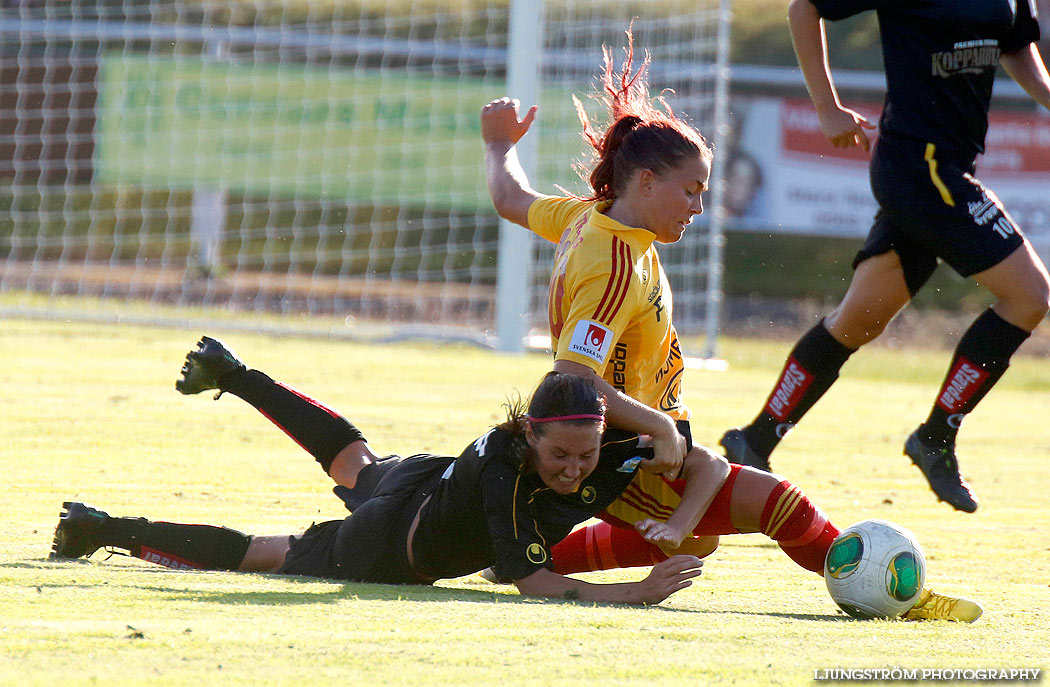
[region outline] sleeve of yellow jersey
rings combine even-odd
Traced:
[[[617,342],[629,325],[634,307],[631,289],[634,277],[632,260],[622,253],[614,258],[611,250],[609,255],[588,255],[581,253],[574,255],[567,266],[565,288],[565,317],[555,356],[555,360],[566,360],[587,366],[602,376]]]
[[[547,240],[557,244],[560,240],[561,236],[572,220],[587,209],[591,202],[566,197],[550,196],[543,196],[533,201],[529,208],[527,218],[530,230]]]

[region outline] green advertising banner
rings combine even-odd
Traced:
[[[399,74],[392,70],[342,70],[301,66],[221,62],[190,58],[114,54],[104,57],[100,71],[100,100],[95,162],[98,181],[170,188],[213,187],[249,193],[342,198],[378,204],[443,206],[469,210],[490,205],[485,185],[479,115],[482,104],[503,94],[502,81]],[[572,187],[570,165],[583,149],[568,90],[544,92],[540,130],[542,159],[556,161],[553,176]],[[544,163],[542,176],[548,176],[550,166]]]

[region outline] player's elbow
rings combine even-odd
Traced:
[[[518,590],[520,594],[527,596],[549,596],[550,592],[549,585],[544,583],[545,581],[535,574],[524,578],[513,580],[513,583]]]
[[[696,445],[687,457],[683,467],[683,476],[687,479],[696,479],[711,483],[722,483],[729,475],[731,470],[728,460],[723,456],[705,447]]]
[[[499,216],[506,220],[528,228],[528,209],[535,196],[515,184],[502,184],[490,185],[490,194],[494,208]]]
[[[573,580],[557,574],[545,568],[542,568],[523,578],[512,580],[520,594],[527,596],[544,597],[558,597],[570,599],[578,598],[579,592],[576,588]]]

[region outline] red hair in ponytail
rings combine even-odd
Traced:
[[[601,91],[592,97],[610,110],[611,122],[604,134],[599,135],[590,122],[581,102],[574,95],[573,100],[583,128],[583,137],[594,151],[595,164],[588,174],[583,164],[576,166],[582,177],[588,178],[593,194],[588,200],[610,200],[616,198],[629,178],[637,169],[649,169],[658,175],[675,168],[688,157],[699,155],[709,159],[713,153],[706,140],[696,129],[677,116],[662,96],[656,98],[662,109],[655,108],[648,89],[647,72],[651,59],[647,51],[637,71],[633,71],[634,51],[632,30],[628,27],[626,57],[619,73],[614,70],[611,50],[603,45],[603,68],[600,75]]]

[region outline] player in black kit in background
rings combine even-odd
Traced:
[[[965,512],[976,511],[978,501],[960,475],[955,455],[955,439],[961,423],[1004,373],[1011,357],[1050,310],[1050,283],[1045,266],[995,195],[974,177],[976,156],[983,152],[993,82],[997,63],[1037,102],[1050,110],[1050,78],[1035,44],[1039,31],[1034,0],[935,0],[921,3],[869,0],[790,0],[788,17],[796,54],[825,136],[834,147],[870,146],[866,130],[875,127],[840,102],[828,68],[824,23],[874,9],[878,13],[887,83],[887,95],[870,166],[871,184],[879,209],[866,242],[854,260],[855,273],[843,302],[797,342],[764,408],[748,427],[728,430],[721,440],[731,461],[769,470],[769,456],[781,439],[832,385],[850,354],[879,335],[931,276],[939,259],[989,290],[997,299],[961,337],[928,418],[907,439],[904,452],[921,469],[938,498]]]

